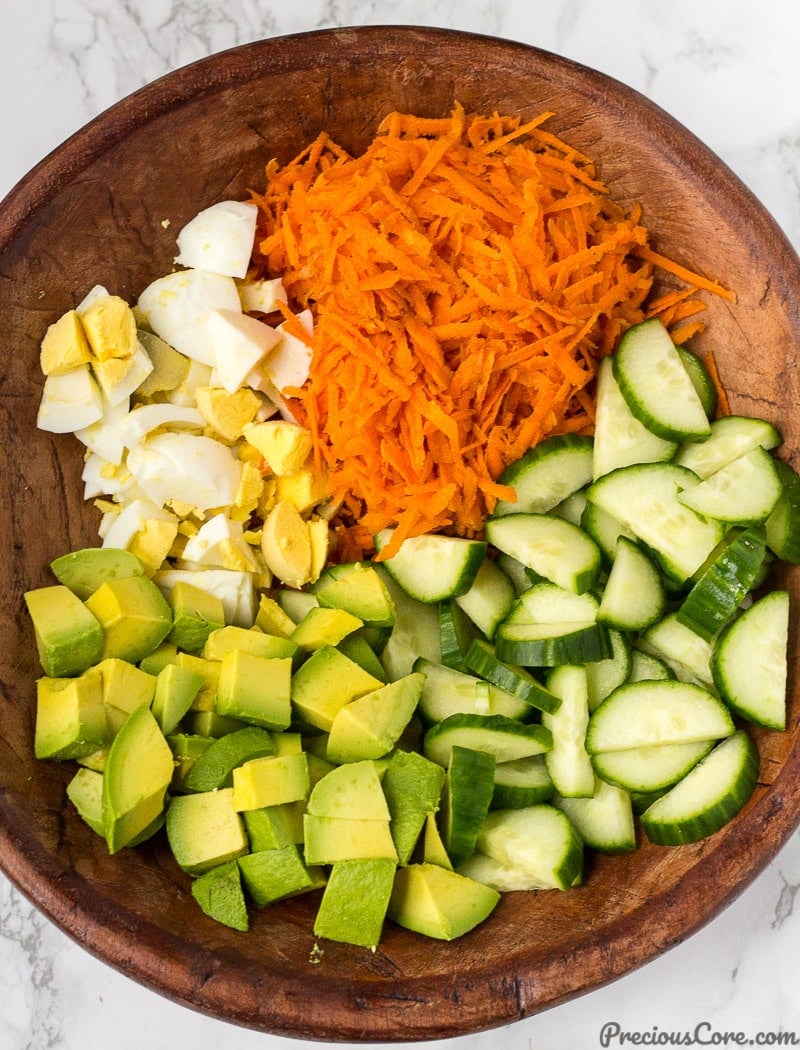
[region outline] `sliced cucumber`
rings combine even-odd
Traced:
[[[595,622],[599,605],[598,599],[591,593],[576,594],[548,581],[542,581],[531,586],[516,599],[504,623],[582,623]]]
[[[545,754],[541,754],[497,764],[495,768],[494,781],[494,789],[490,808],[498,810],[523,808],[550,800],[553,796],[555,789],[547,768]]]
[[[676,613],[677,620],[708,641],[730,621],[758,578],[766,552],[764,528],[756,527],[734,535],[727,541],[698,578]]]
[[[679,494],[679,501],[702,516],[731,524],[746,526],[765,522],[772,512],[782,492],[782,485],[771,455],[759,445],[709,476],[699,484]]]
[[[491,754],[458,746],[451,748],[443,790],[442,807],[442,839],[448,855],[454,867],[471,855],[489,809],[494,787],[494,775],[495,761]]]
[[[547,681],[548,689],[562,700],[556,711],[542,714],[542,724],[549,729],[552,735],[552,746],[545,756],[547,769],[558,793],[566,797],[586,797],[594,794],[594,771],[591,760],[585,748],[585,739],[589,716],[587,674],[584,666],[566,665],[551,671]]]
[[[581,526],[587,534],[593,539],[600,549],[603,557],[607,563],[613,562],[617,549],[617,541],[622,536],[632,541],[636,540],[634,533],[610,514],[587,499],[586,505],[581,520]]]
[[[388,572],[409,596],[425,604],[435,603],[467,592],[472,585],[486,554],[486,544],[482,541],[465,539],[437,534],[427,534],[406,539],[396,554],[382,562]],[[378,552],[384,549],[392,537],[393,530],[385,529],[375,536],[375,545]]]
[[[528,569],[514,558],[502,552],[498,552],[496,560],[497,565],[509,578],[512,582],[517,595],[521,594],[531,586],[532,580]]]
[[[519,665],[505,663],[498,659],[495,648],[486,640],[474,639],[465,657],[465,663],[468,669],[505,693],[509,693],[517,697],[525,704],[542,711],[554,711],[559,706],[560,700],[549,691],[524,668]],[[503,711],[488,713],[509,713]]]
[[[639,545],[621,535],[617,541],[615,556],[604,588],[597,616],[598,621],[621,630],[640,631],[650,626],[664,615],[666,596],[661,574],[657,566]]]
[[[574,593],[583,593],[595,585],[600,569],[600,549],[581,528],[558,516],[545,514],[511,514],[503,517],[490,518],[486,524],[487,541],[499,550],[510,555],[541,576]]]
[[[607,357],[600,362],[597,378],[595,431],[593,454],[593,480],[597,479],[620,467],[641,463],[666,461],[672,459],[677,447],[677,443],[658,436],[648,429],[631,411],[614,377],[612,359]]]
[[[689,469],[701,479],[705,479],[736,459],[755,448],[760,446],[769,451],[781,445],[781,435],[772,424],[762,419],[731,414],[715,420],[710,425],[711,434],[705,441],[687,443],[679,448],[673,462]]]
[[[421,656],[433,662],[439,662],[441,654],[439,628],[439,606],[422,603],[410,597],[395,581],[382,565],[378,565],[377,570],[381,575],[394,604],[396,623],[381,653],[381,662],[390,681],[396,680],[410,673],[416,660]]]
[[[516,720],[500,715],[485,716],[458,713],[449,716],[428,729],[423,738],[423,752],[425,756],[447,768],[453,746],[458,746],[491,754],[498,763],[542,753],[550,749],[552,742],[550,731],[540,724],[524,724]]]
[[[633,682],[647,680],[670,680],[676,677],[674,673],[664,660],[650,653],[634,648],[631,652],[631,663],[628,681]]]
[[[440,658],[443,665],[461,670],[464,670],[464,655],[474,637],[482,633],[453,599],[444,599],[438,603],[439,623]]]
[[[717,641],[711,659],[711,668],[715,685],[723,698],[736,713],[753,723],[775,729],[785,729],[786,723],[787,653],[789,617],[789,594],[785,591],[774,591],[760,598],[727,627]]]
[[[660,792],[676,783],[702,758],[710,751],[716,741],[710,741],[654,745],[620,751],[605,752],[593,755],[594,769],[602,779],[634,793],[647,793]]]
[[[584,664],[609,659],[614,656],[608,629],[603,625],[592,622],[572,622],[552,624],[504,622],[498,629],[495,640],[497,656],[500,660],[530,668],[558,666],[564,664]]]
[[[589,710],[593,711],[610,693],[629,679],[631,666],[631,652],[625,636],[618,630],[609,627],[608,635],[613,654],[610,658],[586,664]]]
[[[460,872],[499,890],[560,889],[565,890],[579,884],[582,879],[584,854],[583,843],[566,814],[546,802],[538,805],[514,810],[501,810],[490,812],[476,841],[476,852],[458,868]]]
[[[624,335],[613,358],[613,373],[621,392],[633,415],[651,432],[668,441],[702,440],[710,434],[709,420],[693,382],[668,331],[660,319],[653,318],[631,327]]]
[[[718,400],[717,390],[711,375],[703,360],[690,350],[682,346],[677,346],[676,348],[683,364],[694,386],[707,417],[712,420],[717,408]]]
[[[424,658],[420,658],[413,664],[413,670],[424,673],[425,679],[417,710],[425,723],[430,725],[443,720],[453,714],[502,715],[509,718],[524,719],[531,715],[531,707],[525,700],[486,681],[480,680],[471,675]]]
[[[456,597],[454,601],[487,639],[492,640],[497,626],[508,614],[518,593],[511,578],[494,560],[486,558],[482,563],[471,586],[467,592]]]
[[[691,743],[724,738],[734,731],[733,721],[725,704],[709,691],[695,684],[676,681],[651,681],[625,684],[608,697],[591,715],[586,735],[586,749],[592,755],[612,751],[622,751],[655,745]]]
[[[700,683],[709,687],[714,683],[710,665],[712,650],[711,643],[681,622],[676,613],[671,613],[649,628],[639,638],[637,644],[640,649],[663,660],[679,680]]]
[[[788,463],[775,459],[775,466],[782,485],[781,495],[775,507],[766,522],[766,541],[771,551],[779,558],[791,564],[800,564],[800,476]]]
[[[495,515],[523,513],[547,513],[569,496],[585,486],[592,478],[592,437],[570,434],[551,436],[541,442],[503,472],[498,479],[499,483],[513,488],[517,496],[516,502],[499,500],[494,511]]]
[[[685,468],[669,463],[635,465],[619,469],[593,483],[587,491],[589,501],[604,510],[628,529],[656,554],[664,572],[675,581],[683,582],[695,573],[722,539],[724,528],[720,522],[704,520],[680,500],[679,496],[700,483],[698,477]]]
[[[636,837],[630,793],[619,787],[595,777],[594,791],[590,797],[555,797],[553,804],[565,813],[583,841],[585,845],[603,852],[613,853],[630,852],[636,848]]]
[[[739,812],[750,798],[757,783],[759,772],[759,756],[755,745],[745,730],[739,730],[714,748],[679,782],[644,811],[640,817],[642,826],[650,841],[664,845],[675,845],[698,841],[719,830]]]

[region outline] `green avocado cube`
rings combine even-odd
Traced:
[[[177,662],[178,654],[178,650],[176,645],[168,640],[165,640],[150,653],[140,661],[138,665],[140,669],[150,674],[156,675],[167,665]]]
[[[298,801],[308,798],[310,786],[307,758],[304,752],[270,757],[255,758],[233,769],[233,792],[234,808],[243,811]]]
[[[246,890],[257,905],[264,906],[282,899],[319,888],[325,883],[325,875],[320,867],[306,867],[297,845],[289,844],[281,848],[264,850],[247,854],[239,858],[238,862]]]
[[[386,858],[397,862],[397,854],[392,837],[388,820],[328,817],[305,813],[304,818],[304,857],[308,865],[333,864],[341,860],[380,858]]]
[[[425,676],[419,672],[413,672],[346,704],[337,712],[330,729],[327,748],[327,758],[335,763],[353,762],[363,759],[376,759],[388,754],[397,743],[412,718],[422,692]]]
[[[103,822],[102,805],[103,777],[102,773],[86,768],[80,768],[75,774],[67,785],[66,794],[75,807],[80,817],[101,837],[105,835]]]
[[[339,861],[332,866],[314,923],[315,936],[374,949],[379,943],[392,891],[396,868],[395,861],[387,857]]]
[[[191,889],[192,895],[206,915],[229,927],[244,932],[249,929],[249,917],[238,864],[234,859],[211,869],[193,880]]]
[[[192,875],[200,875],[218,865],[236,859],[248,851],[248,843],[243,821],[233,805],[233,789],[227,788],[208,792],[174,796],[167,810],[166,828],[167,838],[175,860],[182,869]]]
[[[371,626],[390,627],[396,623],[396,610],[390,594],[380,575],[373,565],[359,562],[331,568],[324,573],[313,589],[321,607],[345,610]]]
[[[103,748],[107,739],[106,711],[103,704],[101,676],[93,669],[76,678],[40,678],[37,682],[37,695],[34,740],[34,752],[37,758],[62,760],[83,758]]]
[[[102,625],[90,609],[65,585],[58,584],[26,591],[24,598],[33,625],[36,645],[41,665],[46,676],[54,678],[79,675],[101,659],[104,646],[104,634]]]
[[[67,553],[50,562],[50,567],[59,583],[65,585],[82,600],[86,600],[104,581],[145,574],[144,567],[140,559],[133,553],[127,550],[113,548],[95,547]]]
[[[172,609],[173,623],[168,638],[179,648],[188,652],[196,652],[202,649],[210,633],[225,625],[225,616],[223,602],[218,596],[185,580],[178,580],[169,591],[169,602]]]
[[[138,707],[152,704],[156,686],[156,677],[142,670],[135,665],[116,657],[107,657],[95,666],[102,676],[103,696],[110,736],[114,736],[131,713]]]
[[[305,800],[298,800],[294,802],[267,806],[252,810],[242,811],[251,851],[255,853],[267,850],[277,850],[289,845],[302,845],[304,836],[303,827],[303,817],[305,810]]]
[[[185,778],[195,762],[213,742],[213,738],[197,734],[182,732],[168,734],[166,738],[172,751],[175,765],[171,786],[175,789],[183,791],[183,783]]]
[[[398,869],[388,908],[388,916],[399,925],[429,937],[448,941],[462,936],[487,918],[500,900],[500,893],[488,886],[436,864],[414,864]]]
[[[379,820],[390,820],[390,813],[375,761],[366,760],[336,766],[315,785],[309,797],[307,811],[314,816]]]
[[[222,660],[225,655],[233,650],[239,650],[267,658],[294,657],[298,650],[297,645],[286,638],[266,633],[259,629],[242,627],[235,625],[227,625],[211,632],[204,645],[202,654],[205,658],[213,660]]]
[[[204,677],[191,669],[174,664],[168,664],[156,675],[154,692],[151,708],[164,734],[172,733],[191,707],[203,685]]]
[[[290,639],[300,648],[306,651],[313,651],[327,645],[335,646],[350,634],[363,626],[363,621],[345,610],[337,609],[327,609],[315,606],[308,610],[292,632]]]
[[[316,649],[294,673],[291,684],[291,702],[297,718],[303,723],[326,732],[330,730],[335,716],[344,705],[380,687],[383,682],[331,645]]]
[[[240,719],[269,729],[280,730],[288,728],[291,720],[291,687],[292,659],[287,657],[269,658],[255,655],[237,648],[225,654],[220,662],[220,670],[216,702],[216,709],[219,714]]]
[[[163,595],[154,582],[148,576],[133,576],[124,579],[106,580],[86,601],[86,606],[101,623],[104,631],[103,657],[117,657],[136,664],[153,651],[167,637],[172,625],[172,612]]]
[[[398,750],[392,754],[382,781],[383,789],[391,816],[391,828],[401,865],[407,863],[424,828],[427,816],[437,813],[446,774],[442,767],[417,753]]]

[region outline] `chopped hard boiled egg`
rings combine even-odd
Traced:
[[[244,537],[244,532],[241,522],[233,520],[221,512],[207,520],[199,529],[196,534],[187,540],[182,555],[184,561],[195,563],[199,565],[256,572],[260,569],[259,563]]]
[[[132,356],[121,358],[110,357],[104,360],[95,360],[92,367],[98,383],[108,401],[114,406],[127,399],[140,385],[153,369],[152,362],[142,346],[138,345]]]
[[[222,387],[202,386],[195,390],[197,407],[210,427],[226,440],[232,442],[241,437],[244,427],[254,419],[261,407],[261,400],[257,394],[250,389],[244,388],[229,392]]]
[[[131,308],[121,297],[114,295],[107,295],[96,298],[83,312],[80,318],[85,334],[94,356],[99,361],[105,361],[111,358],[128,358],[138,350],[138,342],[135,319]]]
[[[103,414],[103,398],[100,388],[94,378],[88,364],[83,364],[63,373],[51,374],[46,377],[37,417],[37,424],[40,429],[54,433],[68,433],[87,427],[101,419]]]
[[[272,313],[279,309],[279,303],[287,304],[287,294],[281,278],[274,279],[246,280],[237,282],[242,308],[246,312]]]
[[[124,447],[131,449],[150,432],[160,427],[195,428],[202,428],[206,420],[199,410],[186,406],[178,406],[168,403],[156,403],[138,406],[129,411],[119,424],[119,435]]]
[[[182,265],[236,278],[244,278],[247,274],[253,247],[258,211],[256,204],[238,201],[221,201],[201,211],[182,228],[177,238],[179,253],[175,261]]]
[[[169,568],[159,570],[152,578],[165,594],[169,594],[174,584],[182,580],[219,597],[223,604],[226,624],[248,627],[253,625],[257,607],[254,577],[250,572],[222,569],[204,568],[198,569]]]
[[[199,269],[188,269],[171,273],[154,281],[143,290],[138,300],[138,309],[152,330],[174,348],[189,357],[213,367],[215,363],[212,338],[208,322],[210,314],[217,310],[241,311],[238,289],[233,278]]]
[[[311,452],[312,444],[310,432],[296,423],[281,419],[248,424],[243,431],[246,441],[257,449],[263,456],[272,472],[279,477],[296,474],[303,468]]]
[[[40,364],[42,372],[46,375],[66,373],[79,366],[88,363],[91,358],[91,350],[78,314],[75,310],[69,310],[55,322],[49,326],[41,344],[40,353]]]
[[[231,505],[238,490],[242,467],[241,463],[226,445],[206,436],[175,432],[163,432],[139,443],[130,450],[127,459],[128,468],[143,490],[154,503],[162,506],[170,500],[177,500],[203,510]]]
[[[281,340],[281,335],[274,329],[247,314],[224,309],[211,311],[207,322],[208,334],[211,345],[216,377],[223,388],[232,393],[244,385],[249,374],[266,358],[269,353]]]

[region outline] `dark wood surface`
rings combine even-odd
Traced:
[[[282,38],[241,47],[169,75],[123,101],[79,132],[23,179],[0,207],[0,311],[3,351],[0,385],[0,576],[0,864],[12,881],[69,936],[130,977],[192,1008],[259,1030],[327,1041],[406,1041],[444,1038],[506,1024],[609,982],[681,941],[722,910],[762,869],[792,832],[800,815],[800,755],[797,745],[800,696],[791,660],[789,731],[756,734],[762,756],[760,785],[744,812],[722,832],[694,846],[671,850],[645,844],[632,855],[593,859],[585,885],[572,891],[506,895],[491,920],[455,944],[426,941],[389,924],[377,953],[325,941],[316,956],[312,924],[316,901],[301,898],[258,912],[247,935],[230,931],[202,915],[165,847],[150,845],[113,857],[64,801],[70,768],[34,761],[32,747],[36,652],[21,596],[26,588],[49,582],[46,565],[58,553],[97,542],[97,511],[83,503],[78,442],[36,432],[35,419],[41,388],[37,347],[46,327],[97,282],[132,301],[148,281],[172,268],[176,231],[204,205],[263,185],[263,166],[272,155],[286,161],[323,128],[352,151],[368,143],[380,118],[392,108],[442,116],[457,98],[470,110],[555,114],[551,127],[598,160],[601,174],[620,201],[640,200],[657,248],[737,289],[736,307],[708,297],[708,331],[695,345],[713,348],[734,410],[771,419],[784,433],[783,457],[800,467],[797,358],[800,265],[784,237],[757,201],[705,146],[642,97],[613,80],[529,47],[444,31],[371,27]],[[797,653],[797,624],[792,618],[791,647]],[[793,571],[783,581],[798,595]]]

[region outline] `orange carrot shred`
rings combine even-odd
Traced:
[[[497,500],[515,498],[501,476],[507,466],[544,438],[557,433],[593,433],[594,385],[599,359],[612,352],[626,329],[650,316],[660,316],[682,342],[700,329],[701,291],[735,301],[733,292],[652,250],[639,204],[625,211],[609,197],[592,160],[543,127],[553,115],[545,112],[526,122],[500,114],[468,115],[458,103],[447,118],[425,118],[403,113],[389,113],[364,153],[353,157],[323,133],[287,165],[267,164],[265,191],[251,194],[260,211],[256,267],[283,280],[293,310],[311,309],[314,319],[310,376],[302,388],[282,391],[295,418],[312,432],[316,463],[326,465],[332,499],[342,507],[332,525],[338,559],[371,556],[373,534],[389,526],[396,532],[379,557],[392,556],[404,538],[432,531],[478,537]],[[683,285],[648,302],[659,270]],[[705,360],[722,396],[713,360]]]

